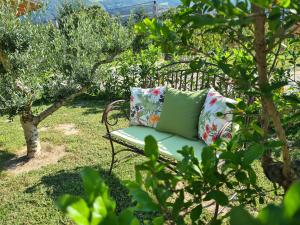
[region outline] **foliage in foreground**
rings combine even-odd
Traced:
[[[292,182],[300,176],[294,168],[295,162],[291,161],[290,151],[291,147],[288,132],[292,132],[290,127],[297,127],[299,120],[300,101],[299,96],[299,83],[294,82],[297,89],[296,93],[284,93],[281,89],[290,87],[292,74],[295,70],[296,60],[299,55],[299,48],[300,38],[294,33],[299,29],[300,13],[300,2],[286,0],[280,1],[266,0],[230,1],[182,0],[182,4],[178,11],[167,21],[162,21],[146,18],[142,24],[136,27],[139,33],[148,34],[149,38],[162,48],[163,52],[188,57],[188,63],[193,71],[200,72],[208,67],[218,72],[207,73],[212,76],[229,77],[234,84],[234,89],[243,96],[247,106],[242,114],[254,120],[258,120],[262,127],[263,137],[262,143],[266,143],[275,139],[281,142],[281,150],[282,162],[274,162],[273,148],[267,148],[261,163],[268,178],[272,177],[271,181],[287,189]],[[274,165],[279,169],[274,177],[270,175],[274,169]],[[257,106],[253,108],[254,98]],[[244,120],[246,124],[249,120]]]
[[[145,153],[148,159],[145,163],[136,166],[136,180],[132,182],[125,182],[136,205],[136,206],[122,211],[120,215],[116,215],[115,208],[115,203],[109,196],[107,187],[96,171],[86,168],[81,172],[85,193],[84,198],[69,195],[65,195],[60,198],[58,202],[59,207],[77,224],[83,225],[94,224],[140,224],[133,211],[155,212],[156,217],[149,221],[143,221],[149,224],[220,224],[225,218],[230,217],[230,221],[231,225],[241,224],[262,225],[294,225],[300,217],[300,182],[295,183],[287,193],[281,206],[269,205],[260,212],[257,218],[252,217],[242,206],[237,207],[231,204],[226,193],[218,189],[223,184],[230,186],[232,181],[226,181],[223,176],[216,167],[216,159],[214,149],[210,148],[205,149],[202,155],[204,162],[199,164],[198,160],[194,156],[193,149],[186,147],[180,151],[184,158],[175,168],[179,171],[175,173],[165,168],[168,165],[158,162],[158,149],[156,141],[150,136],[145,139],[146,144],[145,149]],[[203,203],[202,196],[206,200],[213,200],[221,205],[232,207],[232,211],[221,218],[214,217],[211,221],[207,222],[207,218],[204,218],[202,213],[203,207]],[[243,180],[245,189],[239,191],[238,188],[232,187],[237,193],[237,197],[239,200],[249,194],[254,195]],[[243,173],[243,170],[237,170],[235,176],[235,185],[239,187],[240,179],[247,175]],[[228,156],[225,160],[225,165],[229,166]],[[244,158],[244,160],[254,157],[249,155]],[[145,172],[142,176],[141,171]],[[225,151],[223,154],[228,155]]]
[[[98,172],[92,169],[86,168],[81,171],[81,175],[84,187],[85,193],[85,198],[78,197],[69,195],[62,196],[59,200],[59,206],[76,224],[85,225],[92,224],[90,225],[105,224],[125,224],[132,225],[139,224],[137,219],[134,217],[132,209],[126,209],[122,211],[120,215],[116,215],[116,203],[111,199],[109,195],[108,188],[104,183],[104,182],[99,176]]]

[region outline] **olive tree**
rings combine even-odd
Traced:
[[[117,55],[129,46],[130,42],[126,29],[117,21],[112,18],[100,8],[81,9],[63,16],[57,23],[41,24],[33,24],[25,18],[21,21],[17,18],[3,6],[0,12],[0,115],[8,115],[11,119],[19,114],[27,146],[27,156],[31,158],[37,156],[40,152],[40,144],[38,136],[38,125],[67,102],[87,91],[90,86],[101,79],[101,66],[112,61]],[[51,103],[49,107],[40,111],[33,107],[37,102],[45,99]]]

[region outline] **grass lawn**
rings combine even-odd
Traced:
[[[118,209],[122,209],[130,204],[130,199],[126,190],[121,183],[123,180],[134,179],[134,165],[144,159],[139,156],[131,158],[128,162],[122,164],[115,168],[111,177],[107,173],[111,158],[110,147],[108,141],[102,138],[105,131],[104,125],[100,124],[100,119],[105,103],[98,100],[77,100],[72,105],[63,107],[42,123],[39,128],[48,127],[48,129],[40,131],[40,137],[41,141],[50,143],[54,145],[64,145],[67,150],[67,154],[58,163],[46,166],[37,170],[17,175],[12,175],[3,171],[3,167],[4,161],[12,158],[16,153],[25,143],[19,121],[18,117],[12,122],[7,122],[6,118],[0,116],[0,167],[2,171],[0,175],[0,224],[10,225],[25,224],[71,224],[71,222],[60,212],[55,208],[55,201],[61,194],[68,193],[78,195],[82,194],[83,190],[79,175],[79,172],[82,167],[89,166],[98,169],[105,180],[110,187],[111,193],[117,202]],[[76,135],[72,135],[66,136],[60,131],[53,129],[60,124],[68,124],[73,123],[80,132]],[[257,173],[259,177],[259,183],[269,189],[272,188],[271,184],[265,179],[260,168],[257,163]],[[274,201],[276,198],[271,194],[266,196],[266,200]]]
[[[110,187],[112,196],[116,199],[119,209],[128,206],[130,200],[125,189],[120,181],[134,178],[134,164],[144,159],[141,157],[136,157],[121,166],[115,168],[113,176],[108,176],[107,171],[109,167],[111,158],[109,142],[102,138],[105,131],[104,126],[100,123],[100,119],[105,103],[98,100],[80,101],[79,100],[70,106],[64,107],[42,122],[39,127],[49,127],[48,131],[40,131],[40,137],[41,141],[50,143],[56,145],[65,145],[67,149],[67,155],[60,160],[57,164],[47,166],[35,171],[17,175],[8,174],[2,171],[0,175],[0,224],[10,225],[23,224],[70,224],[70,221],[57,210],[54,203],[57,198],[64,193],[81,194],[83,189],[79,175],[80,169],[85,166],[89,166],[100,170],[102,176]],[[17,150],[21,149],[25,143],[19,121],[17,117],[12,123],[8,122],[3,116],[0,120],[0,168],[3,168],[3,163],[14,156]],[[60,132],[52,128],[59,124],[67,124],[72,122],[80,130],[79,134],[67,136]]]

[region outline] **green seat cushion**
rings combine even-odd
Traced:
[[[174,136],[159,142],[159,148],[160,152],[169,156],[177,160],[182,160],[183,156],[179,153],[177,151],[182,149],[184,146],[193,147],[194,149],[195,156],[200,162],[201,160],[201,156],[203,148],[207,146],[203,141],[199,140],[195,141],[184,138],[180,136]]]
[[[204,104],[208,90],[203,90],[195,92],[186,91],[182,91],[172,88],[168,88],[165,93],[165,99],[164,103],[160,117],[160,121],[158,123],[156,128],[158,131],[167,132],[182,136],[189,139],[196,140],[197,138],[198,126],[198,122],[199,116]]]
[[[160,132],[155,130],[154,128],[138,126],[133,126],[126,128],[117,130],[112,132],[111,133],[112,136],[140,147],[144,147],[144,140],[146,136],[151,135],[155,138],[158,142],[170,137],[173,136],[172,134]]]
[[[201,154],[202,150],[206,145],[205,143],[200,141],[201,140],[193,141],[179,136],[175,136],[171,134],[157,131],[153,128],[137,126],[134,126],[110,132],[113,137],[131,144],[139,147],[143,148],[145,144],[144,140],[146,136],[151,135],[157,140],[159,148],[160,153],[165,155],[176,160],[181,160],[182,156],[177,151],[182,149],[185,146],[192,146],[195,152],[195,156],[201,161]]]

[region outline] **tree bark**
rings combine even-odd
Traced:
[[[279,139],[283,144],[282,149],[282,153],[284,166],[282,171],[285,178],[284,185],[283,185],[286,190],[291,183],[291,176],[290,159],[289,152],[286,135],[281,123],[280,116],[277,110],[272,97],[271,93],[266,93],[266,88],[270,87],[267,70],[267,46],[265,34],[266,16],[264,10],[258,6],[254,4],[252,6],[253,12],[257,15],[254,19],[255,33],[255,58],[259,77],[258,81],[260,90],[262,94],[261,99],[263,111],[268,113],[263,113],[263,117],[269,116],[272,120],[277,135]],[[263,118],[264,121],[268,121],[268,118]]]
[[[7,72],[11,70],[12,68],[12,66],[8,58],[2,50],[0,48],[0,62],[5,70]]]
[[[27,149],[27,157],[29,158],[33,158],[38,156],[41,152],[41,147],[39,138],[37,125],[31,117],[21,116],[21,123],[24,133]]]

